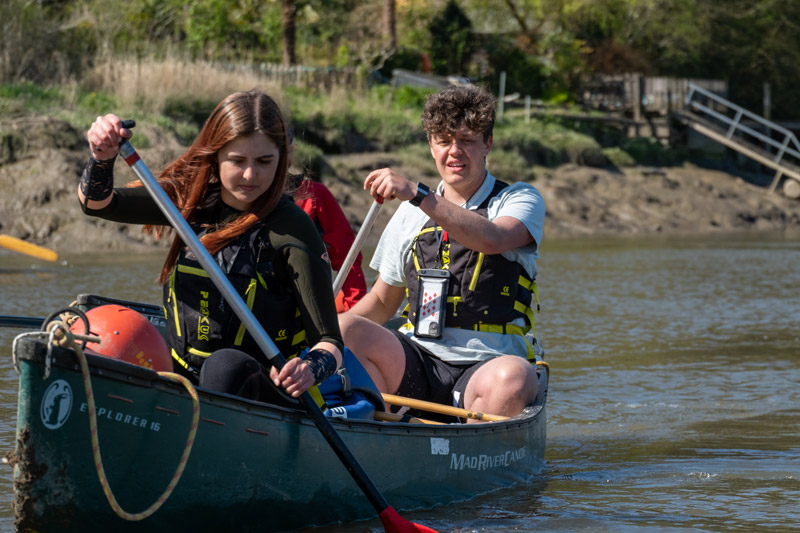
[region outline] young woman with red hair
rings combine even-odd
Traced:
[[[341,363],[343,345],[332,290],[331,272],[325,247],[314,224],[285,192],[290,161],[290,144],[287,125],[277,103],[265,93],[256,90],[231,94],[219,103],[188,150],[163,171],[158,180],[289,362],[279,373],[268,361],[181,239],[175,236],[158,280],[163,284],[168,339],[175,369],[206,388],[262,401],[281,402],[274,383],[294,398],[329,377]],[[170,224],[140,182],[121,188],[113,187],[113,167],[120,142],[133,134],[115,114],[98,117],[86,134],[92,153],[79,184],[79,198],[85,214],[123,223],[143,224],[145,230],[161,238]],[[305,358],[292,357],[310,348]]]

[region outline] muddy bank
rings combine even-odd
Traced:
[[[675,167],[596,168],[573,165],[536,169],[533,185],[542,193],[547,205],[546,238],[599,234],[608,235],[800,229],[800,201],[769,193],[768,189],[727,173],[686,164]],[[116,224],[84,216],[77,203],[76,189],[88,152],[82,132],[61,121],[36,117],[0,120],[0,232],[52,248],[64,255],[86,251],[151,249],[163,245],[141,234],[140,227]],[[433,163],[427,168],[412,165],[401,153],[364,153],[328,157],[331,171],[322,178],[339,200],[356,231],[372,201],[360,187],[360,181],[371,169],[390,165],[408,176],[434,185],[437,180],[430,176]],[[143,159],[155,174],[184,149],[178,142],[153,127],[143,125],[136,130],[147,136],[149,148],[138,148]],[[396,206],[386,203],[369,239],[374,241]],[[117,165],[117,185],[135,179],[133,174],[121,160]]]

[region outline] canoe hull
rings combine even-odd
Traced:
[[[97,530],[188,530],[277,531],[371,518],[376,513],[312,422],[297,410],[265,405],[200,389],[200,422],[194,445],[182,477],[161,508],[142,522],[125,521],[114,513],[99,482],[92,451],[85,389],[75,353],[55,347],[49,377],[44,380],[46,347],[41,340],[21,339],[17,349],[20,371],[17,446],[11,458],[14,466],[15,510],[18,530],[57,531],[85,530],[87,523]],[[530,479],[541,470],[545,446],[545,406],[547,375],[542,371],[538,401],[522,415],[508,421],[474,425],[456,424],[442,426],[333,419],[334,427],[392,506],[399,510],[423,509],[471,498],[483,493]],[[121,508],[130,513],[143,512],[165,491],[183,453],[191,421],[192,407],[190,396],[183,387],[146,369],[115,360],[87,355],[92,372],[91,382],[97,408],[100,455],[112,491]]]

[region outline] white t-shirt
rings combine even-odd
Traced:
[[[521,221],[535,240],[532,244],[502,253],[503,257],[521,264],[531,278],[535,278],[537,271],[538,247],[542,238],[545,215],[545,204],[540,194],[531,184],[519,182],[508,186],[489,202],[487,214],[489,220],[509,216]],[[514,354],[526,357],[527,349],[524,339],[517,335],[508,335],[445,327],[441,339],[430,339],[414,337],[413,330],[402,330],[417,343],[429,350],[442,360],[455,363],[476,362],[496,355]],[[381,236],[370,264],[371,268],[379,272],[382,280],[392,286],[405,287],[404,267],[410,256],[413,241],[429,217],[420,209],[406,202],[401,202]],[[497,181],[487,172],[485,181],[475,193],[462,207],[475,211],[489,195]],[[443,187],[443,181],[437,187],[436,193],[441,194]],[[515,324],[524,325],[524,319],[519,319]]]

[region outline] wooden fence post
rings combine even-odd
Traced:
[[[499,89],[499,93],[497,103],[498,108],[497,113],[498,119],[502,119],[504,111],[505,84],[506,82],[506,72],[502,71],[500,74]]]

